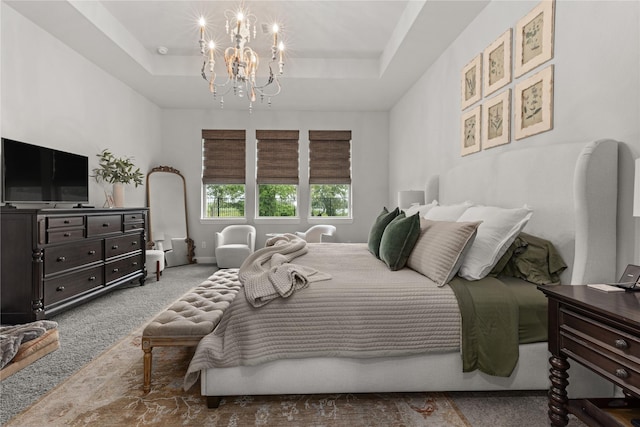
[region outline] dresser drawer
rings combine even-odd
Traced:
[[[125,232],[137,231],[141,231],[144,227],[144,223],[142,222],[133,223],[129,222],[125,222],[123,226]]]
[[[84,228],[79,228],[77,229],[70,229],[55,231],[47,231],[47,243],[57,243],[68,242],[85,239],[85,232]]]
[[[124,215],[124,221],[125,223],[134,222],[142,222],[144,218],[144,216],[142,212],[139,212],[135,213],[128,213]]]
[[[47,218],[47,224],[49,229],[67,227],[80,226],[84,226],[84,216],[73,216],[71,217],[51,217]]]
[[[103,258],[102,241],[99,240],[79,242],[73,245],[68,245],[46,248],[44,251],[44,274],[47,276],[87,264],[97,262],[101,262]]]
[[[118,237],[109,238],[105,239],[105,258],[109,258],[135,251],[142,250],[142,234],[132,234]]]
[[[91,216],[87,217],[87,236],[90,237],[113,233],[122,231],[122,215],[106,215],[104,216]]]
[[[103,266],[96,267],[52,279],[44,279],[44,305],[47,306],[81,294],[104,285],[103,276]]]
[[[563,352],[567,354],[572,358],[592,369],[618,385],[637,394],[640,393],[640,365],[627,358],[611,352],[606,348],[596,346],[580,337],[565,333],[561,334],[561,347]]]
[[[629,334],[617,327],[611,326],[603,323],[579,313],[573,311],[561,310],[561,330],[575,334],[613,353],[632,360],[640,364],[640,337]]]
[[[142,254],[141,252],[136,255],[115,261],[110,262],[105,265],[105,279],[108,284],[120,278],[136,272],[140,272],[142,264]]]

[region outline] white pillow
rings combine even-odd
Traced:
[[[469,280],[478,280],[489,274],[492,269],[530,219],[532,214],[532,209],[525,205],[521,208],[508,209],[486,206],[474,206],[467,209],[459,218],[458,222],[466,222],[483,221],[478,228],[476,237],[464,258],[458,274],[462,277]]]
[[[460,216],[470,207],[473,206],[473,203],[469,201],[464,202],[459,204],[451,205],[441,205],[435,206],[429,210],[426,214],[423,215],[423,218],[431,220],[440,221],[457,221]]]
[[[438,202],[435,200],[430,203],[425,205],[423,205],[415,204],[408,208],[404,210],[406,217],[409,217],[417,213],[418,213],[420,217],[423,217],[429,210],[438,205]]]

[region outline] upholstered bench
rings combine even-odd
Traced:
[[[197,346],[200,340],[214,330],[226,308],[231,304],[241,287],[238,281],[238,269],[222,269],[217,271],[200,285],[188,292],[177,301],[159,314],[144,328],[142,338],[142,349],[144,353],[144,383],[143,388],[144,392],[150,391],[151,383],[152,359],[152,348],[158,346]]]

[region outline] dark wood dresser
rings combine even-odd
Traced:
[[[565,426],[568,422],[568,413],[572,413],[590,426],[627,426],[632,424],[620,418],[640,418],[640,405],[638,399],[640,395],[640,292],[604,292],[584,286],[538,286],[548,296],[549,312],[549,350],[552,354],[550,361],[549,419],[553,426]],[[568,358],[581,364],[622,388],[626,397],[619,399],[568,399],[566,390],[569,380],[567,370],[569,366]]]
[[[1,229],[1,300],[0,317],[3,324],[25,323],[50,317],[111,290],[118,286],[136,281],[143,285],[145,281],[145,234],[147,208],[99,209],[21,209],[3,208],[0,215]]]

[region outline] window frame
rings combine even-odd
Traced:
[[[201,176],[200,219],[201,223],[222,223],[226,222],[243,223],[247,222],[248,217],[247,194],[246,165],[247,148],[246,143],[246,130],[218,129],[203,129],[201,141]],[[233,217],[207,217],[207,188],[208,184],[217,185],[231,185],[240,184],[244,185],[245,195],[245,207],[243,216]],[[211,156],[211,152],[218,150],[228,152],[229,145],[235,146],[241,141],[243,145],[242,149],[237,151],[243,153],[242,158],[233,159],[229,161],[223,158],[224,167],[231,164],[232,168],[219,168],[220,160]]]
[[[254,218],[257,223],[266,223],[300,223],[300,184],[299,180],[300,160],[300,151],[299,130],[256,130],[255,205]],[[260,216],[260,185],[293,185],[297,188],[295,194],[296,216]],[[287,162],[292,160],[295,151],[295,167]],[[267,156],[263,159],[259,158],[261,152]],[[278,170],[281,174],[273,172]],[[295,150],[293,148],[295,140]]]

